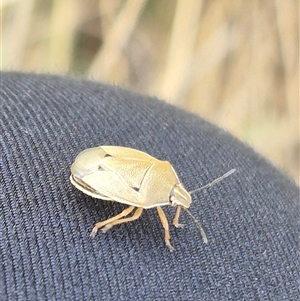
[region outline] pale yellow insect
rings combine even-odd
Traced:
[[[170,163],[166,161],[161,161],[143,152],[130,148],[115,146],[98,146],[100,147],[90,148],[85,150],[78,155],[71,167],[71,183],[77,188],[86,194],[99,199],[114,201],[129,205],[128,207],[119,214],[111,218],[96,224],[91,233],[92,238],[101,227],[104,233],[115,225],[132,221],[139,218],[144,208],[145,209],[156,207],[162,224],[165,231],[165,243],[172,252],[174,249],[170,243],[169,225],[167,219],[161,206],[169,205],[178,207],[172,223],[177,227],[183,226],[179,223],[180,210],[189,208],[191,203],[191,194],[184,188]],[[225,177],[235,170],[232,170],[201,189],[211,186]],[[207,238],[200,224],[198,223],[204,242],[207,243]],[[137,209],[131,217],[126,217],[135,209]]]

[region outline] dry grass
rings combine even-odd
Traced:
[[[49,0],[45,1],[29,0],[2,0],[2,41],[1,68],[27,71],[78,74],[108,82],[113,82],[137,91],[159,96],[174,104],[194,112],[228,130],[251,145],[288,173],[299,183],[299,61],[298,0],[254,0],[250,1],[234,0],[230,1],[172,0],[109,0]]]

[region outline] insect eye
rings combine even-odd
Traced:
[[[176,200],[174,196],[171,196],[170,199],[171,204],[170,204],[172,207],[176,207],[178,204],[177,205]]]

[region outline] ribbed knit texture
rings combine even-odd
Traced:
[[[0,120],[0,237],[0,300],[234,300],[297,300],[300,294],[299,249],[300,217],[299,189],[295,184],[258,154],[222,130],[201,119],[153,98],[103,84],[65,77],[14,73],[1,73]],[[237,169],[236,173],[214,187],[194,194],[190,210],[201,221],[209,240],[207,245],[203,244],[199,231],[187,214],[182,213],[181,222],[186,225],[182,230],[172,227],[174,208],[163,207],[170,222],[171,243],[177,250],[171,254],[164,244],[164,233],[155,209],[145,210],[137,221],[117,226],[105,234],[99,232],[93,240],[89,236],[94,224],[118,213],[126,206],[113,202],[99,200],[88,197],[71,185],[69,178],[71,165],[79,151],[99,145],[120,145],[139,149],[161,159],[170,161],[188,191],[205,184],[233,168]]]

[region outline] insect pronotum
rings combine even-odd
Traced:
[[[174,227],[183,227],[179,222],[180,212],[182,208],[186,210],[196,223],[201,233],[204,243],[208,241],[205,233],[201,225],[187,209],[191,203],[191,193],[208,188],[232,174],[235,170],[233,169],[210,183],[189,193],[180,182],[176,173],[170,163],[166,161],[161,161],[143,152],[130,148],[115,146],[98,146],[100,147],[90,148],[83,151],[77,156],[71,167],[71,174],[70,179],[72,184],[77,188],[86,194],[99,199],[114,201],[130,205],[119,214],[104,221],[96,223],[90,235],[94,237],[100,228],[104,234],[115,225],[128,222],[138,219],[142,213],[143,209],[156,208],[165,232],[165,244],[172,252],[174,249],[170,243],[169,225],[167,219],[161,206],[169,205],[177,208],[173,221]],[[132,216],[128,217],[127,216],[135,210]]]

